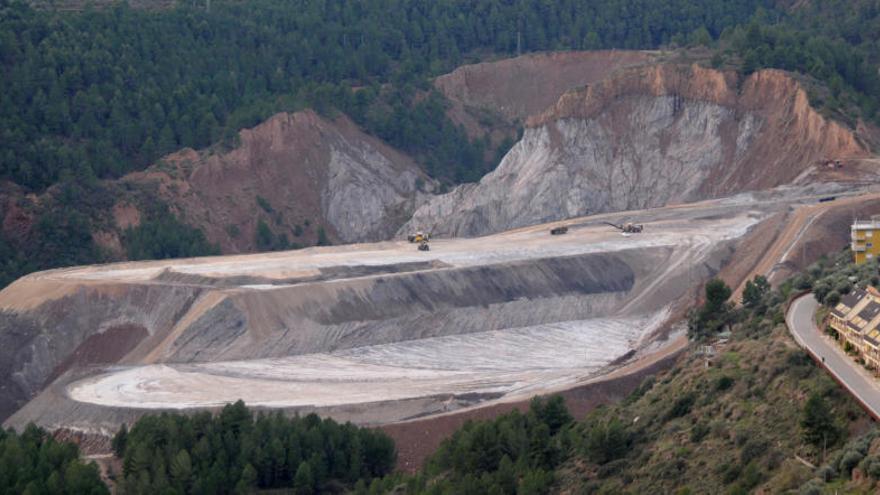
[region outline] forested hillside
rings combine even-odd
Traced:
[[[113,439],[114,452],[122,460],[123,472],[116,474],[121,492],[128,494],[241,494],[252,493],[257,489],[288,488],[301,495],[332,492],[339,493],[359,482],[363,484],[390,473],[395,464],[396,454],[393,442],[384,433],[311,415],[290,419],[278,414],[256,416],[240,402],[225,407],[216,417],[206,412],[191,416],[168,414],[144,416],[129,430],[124,426]]]
[[[815,92],[813,99],[853,125],[858,117],[877,120],[880,89],[877,72],[880,11],[877,0],[796,2],[789,9],[772,0],[557,1],[521,0],[364,1],[298,0],[213,1],[181,2],[170,8],[139,10],[122,3],[79,11],[38,9],[21,0],[0,0],[0,64],[4,91],[0,92],[0,180],[4,180],[4,227],[0,233],[0,285],[32,270],[132,256],[143,257],[205,254],[217,251],[187,225],[144,190],[137,194],[167,229],[126,235],[121,248],[109,252],[94,241],[113,200],[130,192],[101,182],[148,166],[164,155],[183,147],[234,146],[238,130],[255,125],[276,112],[312,108],[325,115],[347,114],[362,128],[411,156],[432,176],[445,185],[474,181],[493,168],[511,143],[470,137],[446,115],[449,102],[430,85],[431,78],[465,63],[537,51],[597,49],[654,49],[706,44],[717,51],[711,62],[750,71],[763,67],[778,67],[808,74],[829,88]],[[21,199],[29,193],[44,194],[39,201]],[[183,241],[171,241],[177,231],[186,233]],[[151,246],[128,246],[146,239]]]
[[[51,435],[44,430],[31,425],[20,434],[12,430],[5,431],[0,428],[0,494],[27,494],[31,495],[44,494],[101,495],[110,493],[100,477],[97,466],[93,463],[86,464],[79,457],[79,449],[73,443],[56,441]]]
[[[853,122],[858,116],[880,122],[880,77],[877,72],[880,61],[880,2],[872,0],[803,2],[779,23],[769,22],[767,14],[757,14],[746,27],[739,29],[729,37],[733,47],[743,60],[742,70],[746,72],[765,67],[778,68],[809,75],[827,84],[829,95],[814,95],[814,104],[836,111],[836,117]]]
[[[765,0],[695,2],[679,0],[660,2],[511,2],[502,0],[419,2],[395,0],[344,2],[322,0],[231,2],[213,2],[210,10],[184,2],[176,9],[153,11],[133,10],[121,4],[106,10],[64,14],[35,10],[20,2],[3,1],[0,17],[0,59],[4,68],[5,90],[0,98],[0,174],[30,188],[41,189],[58,181],[65,169],[77,176],[113,177],[142,167],[158,157],[181,147],[204,147],[278,111],[312,105],[320,109],[339,108],[398,147],[436,156],[435,175],[464,180],[478,179],[480,170],[455,172],[454,168],[475,159],[453,154],[466,140],[454,129],[436,123],[444,118],[434,105],[417,105],[413,118],[407,118],[415,89],[426,89],[426,75],[442,73],[479,54],[511,55],[521,51],[607,48],[653,48],[704,26],[712,36],[749,19],[757,7],[771,3]],[[385,105],[373,105],[381,95],[377,85],[390,82],[399,89]],[[367,86],[367,91],[352,92],[351,88]]]

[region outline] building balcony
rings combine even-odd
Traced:
[[[857,243],[852,243],[851,246],[851,250],[855,252],[865,252],[867,248],[863,245],[855,244]]]

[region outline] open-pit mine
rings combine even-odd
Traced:
[[[131,187],[154,180],[156,193],[228,254],[251,248],[251,242],[230,232],[254,232],[254,195],[277,213],[271,227],[280,231],[305,218],[321,219],[333,241],[360,243],[283,252],[77,267],[30,274],[0,291],[0,417],[6,426],[21,427],[31,421],[46,427],[108,434],[149,411],[214,409],[241,398],[250,406],[296,413],[312,412],[365,424],[386,424],[520,402],[536,394],[588,387],[612,373],[631,377],[640,364],[677,352],[687,344],[682,323],[705,281],[717,275],[739,291],[747,278],[761,273],[774,281],[847,243],[851,218],[880,213],[877,166],[871,146],[873,127],[849,128],[814,111],[801,84],[780,71],[759,71],[746,77],[693,65],[669,64],[641,51],[537,55],[465,67],[438,79],[435,86],[451,100],[450,115],[474,136],[494,139],[524,124],[522,137],[483,180],[444,191],[409,158],[342,118],[331,120],[310,112],[278,115],[241,134],[236,149],[183,150],[146,171],[123,179]],[[109,248],[120,246],[118,236],[141,218],[134,201],[114,206],[116,228],[94,233]],[[407,242],[407,236],[421,229],[433,235],[428,246]],[[484,112],[498,113],[501,128],[480,128]],[[643,225],[622,233],[614,225]]]
[[[745,261],[731,277],[741,279],[776,240],[793,245],[802,239],[804,224],[797,221],[799,210],[834,206],[817,200],[836,193],[840,207],[875,196],[831,183],[818,187],[785,188],[686,205],[581,218],[468,239],[433,239],[430,252],[404,241],[317,248],[288,252],[81,267],[37,273],[21,279],[0,293],[5,329],[14,326],[29,345],[16,347],[6,332],[5,351],[17,369],[4,385],[36,396],[6,421],[15,427],[33,421],[45,426],[108,432],[150,410],[215,408],[239,399],[253,406],[297,412],[315,411],[342,419],[371,424],[392,422],[569,388],[598,377],[615,366],[684,342],[680,330],[670,326],[694,300],[698,285],[738,258]],[[624,223],[632,219],[644,224],[643,233],[625,235],[603,222]],[[564,224],[569,228],[566,235],[549,235],[550,228]],[[774,247],[785,256],[792,250]]]

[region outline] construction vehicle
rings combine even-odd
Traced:
[[[560,226],[553,228],[550,230],[550,234],[553,235],[562,235],[567,233],[568,231],[568,227],[566,226]]]
[[[408,241],[411,243],[418,243],[425,242],[429,241],[429,235],[419,231],[415,233],[408,236]]]
[[[418,251],[429,251],[430,249],[429,245],[426,239],[424,239],[419,243],[418,247]]]
[[[601,222],[616,228],[625,234],[630,234],[641,233],[643,230],[643,225],[639,224],[628,223],[622,224],[616,224],[609,222]]]

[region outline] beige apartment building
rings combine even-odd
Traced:
[[[849,342],[857,351],[867,364],[875,369],[880,370],[880,315],[880,292],[869,286],[866,290],[854,289],[848,294],[842,296],[841,300],[830,312],[829,325],[839,333],[842,344]]]

